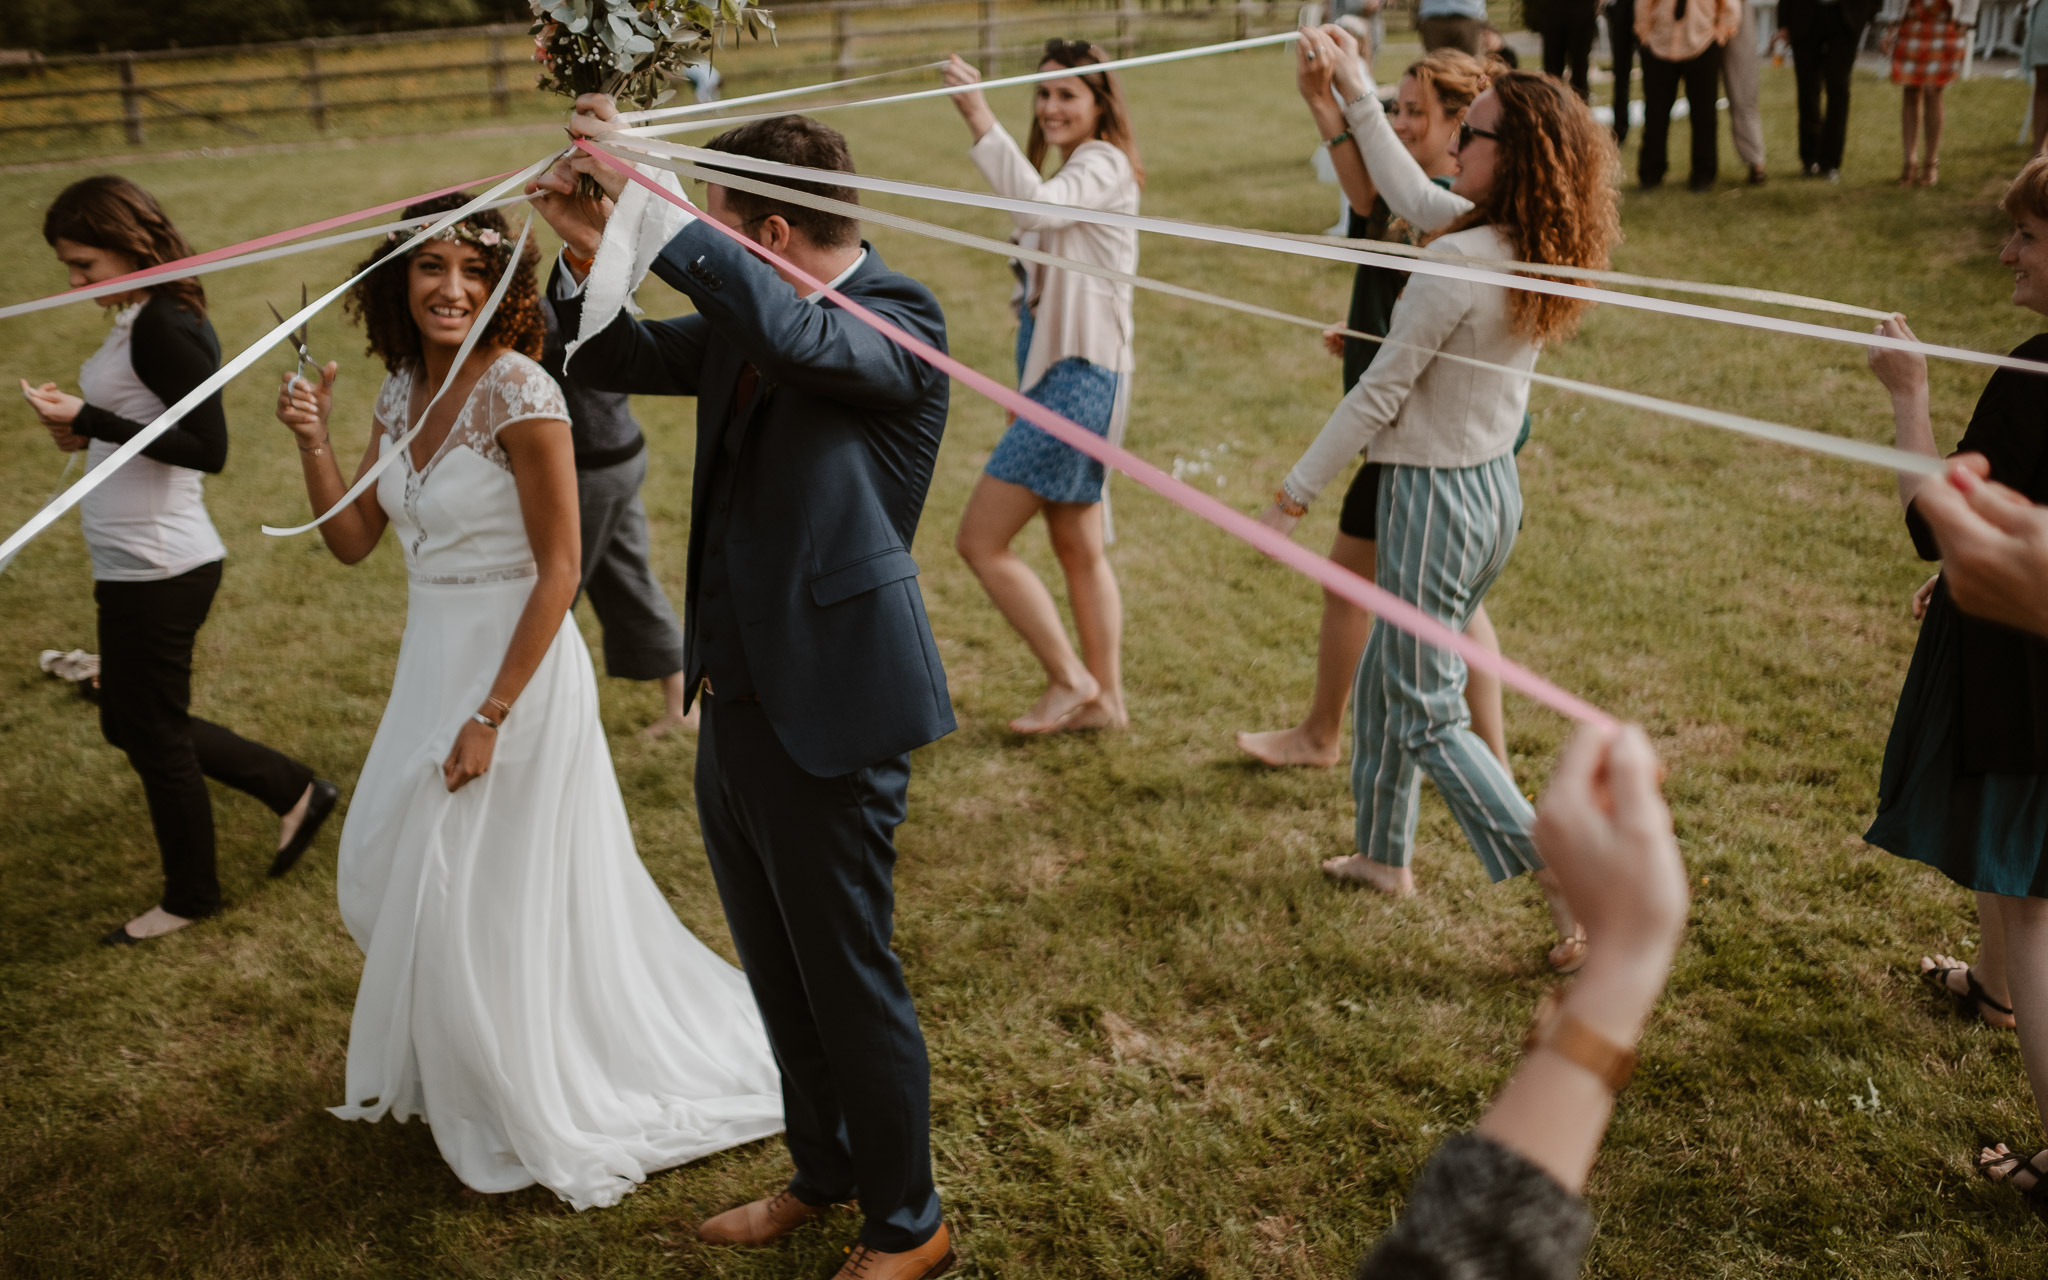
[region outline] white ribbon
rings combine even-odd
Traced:
[[[420,241],[431,238],[510,190],[517,189],[554,162],[558,153],[552,154],[498,184],[456,210],[452,210],[404,242],[399,250],[368,266],[290,316],[210,376],[49,503],[0,544],[0,560],[7,559],[190,412],[221,389],[271,349],[341,296],[378,266],[397,257]]]
[[[946,65],[946,59],[837,80],[754,94],[740,97],[673,107],[621,113],[616,119],[629,123],[655,118],[725,111],[740,106],[834,90],[871,81],[940,68]]]
[[[263,262],[426,225],[432,221],[431,216],[390,222],[302,242],[260,250],[186,267],[158,272],[141,281],[114,281],[0,307],[0,320],[41,311],[80,301],[152,288],[164,282],[195,277],[221,270]],[[523,194],[482,205],[481,209],[498,209],[526,202]]]
[[[1046,252],[737,175],[710,171],[679,161],[676,170],[694,178],[833,213],[854,217],[965,247],[1021,259],[1167,295],[1322,331],[1330,328],[1321,321],[1052,254]],[[1467,366],[1517,376],[1574,393],[1894,471],[1925,475],[1937,474],[1944,464],[1934,457],[1585,382],[1514,368],[1438,350],[1434,357]],[[1418,348],[1380,336],[1342,328],[1345,335],[1390,346]]]
[[[513,248],[510,259],[485,304],[477,313],[444,378],[411,427],[367,469],[338,501],[324,513],[304,525],[287,528],[262,525],[263,533],[278,537],[293,536],[317,528],[351,505],[374,484],[385,469],[404,453],[423,428],[428,416],[450,387],[488,326],[518,269],[533,219],[529,215]]]
[[[792,165],[631,136],[606,138],[608,146],[657,162],[665,157],[796,181],[828,184],[965,206],[1106,225],[1214,243],[1437,276],[1775,332],[1867,347],[1880,347],[2034,373],[2048,373],[2048,363],[1925,342],[1604,289],[1596,289],[1429,258],[1412,258],[1354,247],[1357,242],[1322,242],[1239,228],[1082,208]],[[1552,268],[1530,263],[1527,269],[1548,272]],[[1699,283],[1698,291],[1722,288]],[[722,176],[706,180],[722,184]]]
[[[823,111],[906,102],[993,88],[998,88],[1173,62],[1295,42],[1300,31],[1292,30],[1281,33],[1096,63],[1080,68],[1062,68],[952,86],[945,86],[876,98],[816,106],[811,111]],[[691,121],[654,128],[634,127],[622,131],[638,137],[654,138],[677,132],[727,126],[765,117],[734,117],[711,121]],[[692,114],[702,111],[705,104],[628,113],[618,118],[631,124]],[[737,99],[718,105],[729,106],[752,100],[764,100],[765,94],[752,99]],[[782,91],[783,96],[796,91]]]
[[[565,348],[565,366],[585,341],[601,332],[623,308],[639,313],[632,297],[659,253],[691,216],[669,202],[652,198],[650,191],[636,183],[628,183],[615,202],[584,286],[579,328]],[[681,186],[673,174],[652,166],[636,166],[643,174],[680,197]]]

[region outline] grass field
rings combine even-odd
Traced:
[[[899,873],[899,942],[932,1047],[937,1170],[971,1277],[1335,1277],[1386,1227],[1421,1161],[1503,1082],[1545,973],[1545,914],[1531,885],[1490,886],[1434,795],[1424,801],[1419,898],[1390,902],[1325,885],[1315,861],[1348,846],[1352,805],[1341,773],[1261,772],[1233,754],[1231,731],[1287,724],[1308,697],[1318,595],[1307,583],[1126,484],[1116,490],[1133,728],[1115,736],[1020,742],[1002,727],[1036,695],[1036,669],[949,548],[954,523],[1002,416],[960,393],[916,553],[963,728],[918,755]],[[1669,789],[1695,880],[1694,926],[1589,1190],[1599,1221],[1589,1271],[1607,1277],[2039,1275],[2043,1236],[2018,1202],[1969,1174],[1980,1134],[2040,1141],[2012,1038],[1935,1010],[1909,976],[1922,950],[1972,948],[1968,897],[1930,872],[1863,847],[1883,742],[1914,635],[1906,600],[1927,570],[1910,553],[1889,476],[1538,390],[1522,540],[1490,604],[1509,654],[1654,733],[1672,766]],[[772,1141],[660,1175],[619,1208],[577,1215],[540,1190],[484,1198],[458,1186],[422,1128],[334,1121],[359,956],[336,918],[332,834],[287,881],[266,882],[270,815],[237,794],[217,798],[228,910],[163,943],[110,953],[95,938],[152,900],[157,863],[138,784],[73,693],[33,669],[37,649],[93,645],[88,562],[70,518],[0,578],[0,1276],[784,1277],[829,1274],[852,1230],[839,1219],[759,1255],[699,1247],[695,1218],[779,1182],[787,1157]],[[1790,70],[1765,70],[1772,184],[1692,194],[1627,192],[1621,268],[1810,292],[1907,311],[1922,336],[2002,352],[2040,326],[2008,305],[1995,196],[2016,166],[2020,86],[1979,80],[1953,90],[1942,188],[1895,191],[1896,90],[1859,77],[1848,176],[1840,187],[1794,179]],[[309,538],[277,542],[256,528],[305,510],[294,453],[268,411],[274,358],[229,391],[234,456],[208,496],[231,559],[199,657],[195,708],[353,780],[380,712],[403,620],[404,571],[391,547],[350,571]],[[1338,369],[1303,332],[1143,295],[1132,448],[1158,462],[1209,460],[1201,482],[1254,511],[1337,399]],[[1132,73],[1151,212],[1297,231],[1326,227],[1336,202],[1305,164],[1313,139],[1278,54]],[[1889,439],[1887,405],[1856,349],[1606,310],[1542,368],[1868,439]],[[536,144],[515,138],[130,165],[202,247],[525,161]],[[605,681],[605,720],[643,855],[689,927],[731,954],[690,808],[691,742],[635,738],[658,704],[649,687]],[[1336,318],[1349,289],[1341,267],[1149,238],[1144,267],[1163,278]],[[1004,264],[884,231],[878,248],[940,294],[961,357],[1008,377]],[[961,127],[942,103],[844,117],[865,170],[973,186]],[[680,594],[694,406],[646,399],[658,568]],[[215,323],[232,351],[267,327],[265,304],[341,276],[350,258],[333,252],[210,278]],[[69,381],[104,329],[90,306],[12,322],[0,374]],[[14,528],[54,485],[60,462],[24,405],[0,409],[0,527]],[[33,213],[81,169],[19,175],[0,239],[18,298],[61,287]],[[336,421],[365,421],[378,376],[337,313],[313,325],[314,350],[346,358]],[[1515,698],[1508,730],[1520,778],[1536,790],[1567,726]],[[1935,370],[1936,433],[1952,444],[1985,374],[1953,365]],[[1300,537],[1326,547],[1337,504],[1324,504]],[[995,217],[908,209],[1000,235]],[[682,305],[655,285],[642,300],[658,315]]]

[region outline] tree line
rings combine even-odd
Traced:
[[[0,45],[38,50],[46,54],[219,45],[525,20],[532,15],[526,0],[0,0]]]

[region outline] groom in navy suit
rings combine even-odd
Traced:
[[[892,951],[894,831],[904,818],[911,751],[955,728],[942,665],[928,626],[910,550],[947,418],[949,379],[711,227],[692,219],[662,249],[651,271],[694,301],[695,315],[639,322],[622,312],[574,351],[566,378],[607,391],[696,396],[698,426],[685,604],[686,675],[704,701],[695,782],[702,835],[732,933],[781,1070],[793,1179],[783,1191],[708,1219],[698,1234],[715,1243],[763,1245],[854,1198],[865,1219],[842,1278],[908,1280],[939,1275],[954,1259],[930,1168],[928,1057],[900,964]],[[885,266],[851,219],[710,185],[703,210],[934,347],[945,348],[944,316],[928,289]],[[601,240],[606,209],[574,195],[577,174],[590,174],[616,198],[626,178],[581,154],[528,189],[567,247],[548,294],[565,332],[581,331],[581,281]],[[712,150],[844,172],[854,169],[841,134],[806,117],[788,116],[742,125],[709,143]],[[576,127],[595,132],[615,113],[609,98],[580,98]],[[814,188],[850,203],[850,189]]]

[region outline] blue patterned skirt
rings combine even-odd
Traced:
[[[1021,418],[1011,424],[983,469],[991,477],[1027,488],[1046,501],[1087,504],[1102,502],[1105,471],[1103,465]],[[1053,364],[1023,395],[1106,439],[1116,405],[1120,375],[1079,357],[1068,357]],[[1034,325],[1028,309],[1021,319],[1016,350],[1020,376],[1027,359]]]
[[[2048,897],[2048,775],[1960,773],[1958,615],[1943,583],[1927,612],[1906,678],[1883,761],[1877,815],[1864,839],[1870,844],[1937,869],[1963,888],[2011,897]]]

